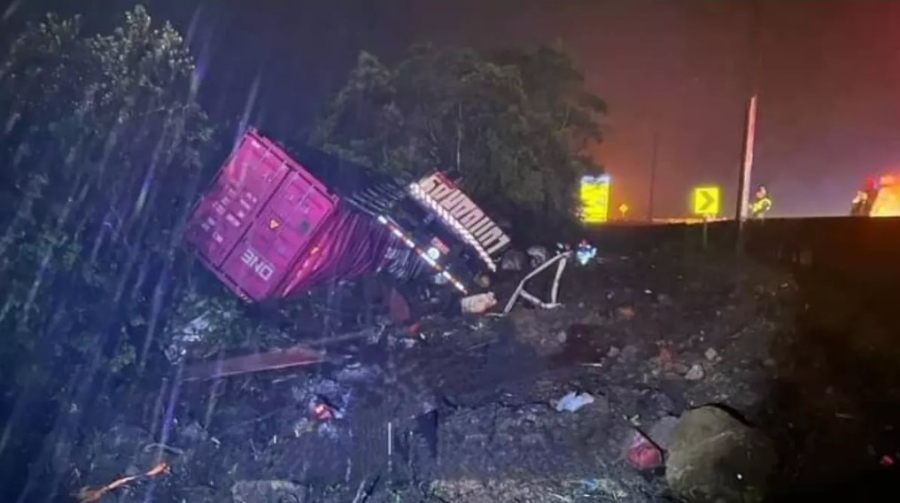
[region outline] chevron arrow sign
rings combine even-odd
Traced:
[[[692,196],[692,205],[693,213],[697,215],[711,216],[719,214],[720,208],[720,191],[719,187],[707,187],[697,187],[693,189]]]

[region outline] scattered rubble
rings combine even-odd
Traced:
[[[304,503],[306,499],[306,490],[304,486],[282,480],[254,480],[252,481],[238,481],[231,488],[233,503]]]
[[[567,491],[563,488],[554,488],[545,486],[523,483],[517,480],[483,480],[479,478],[466,478],[462,479],[451,479],[435,481],[429,489],[436,497],[435,501],[478,503],[514,502],[531,503],[539,503],[555,501],[568,501],[559,494]]]
[[[616,309],[617,318],[621,320],[630,320],[634,318],[636,314],[635,309],[630,306],[622,306]]]
[[[131,415],[129,424],[145,425],[121,443],[112,442],[115,430],[100,429],[74,448],[76,466],[102,468],[92,479],[123,470],[144,446],[162,440],[164,430],[177,432],[165,441],[184,455],[174,454],[176,475],[154,489],[161,500],[248,503],[271,501],[342,503],[355,501],[404,503],[471,502],[625,501],[643,503],[656,502],[669,483],[678,495],[709,483],[699,481],[705,466],[690,456],[719,456],[732,437],[728,434],[708,453],[689,427],[696,410],[676,419],[690,406],[722,401],[749,414],[763,410],[769,389],[760,385],[774,369],[767,367],[769,335],[792,315],[785,300],[789,287],[759,296],[755,285],[771,278],[744,265],[737,267],[728,259],[672,258],[671,250],[645,251],[624,257],[599,251],[600,258],[560,279],[558,309],[546,310],[521,302],[506,317],[431,317],[420,321],[414,338],[401,326],[314,347],[326,356],[317,365],[183,383],[167,420],[164,407],[127,405],[145,401],[148,393],[115,397]],[[548,280],[533,287],[534,296],[547,299],[552,270]],[[748,442],[757,440],[752,431],[724,422]],[[759,488],[755,468],[749,466],[741,475]],[[121,494],[120,503],[138,502],[143,493]],[[503,272],[516,272],[516,264],[508,263]]]
[[[689,381],[695,381],[703,379],[705,375],[705,372],[701,364],[698,363],[691,366],[689,370],[685,373],[684,378]]]
[[[516,249],[511,249],[505,252],[501,260],[500,269],[501,271],[514,272],[522,271],[525,267],[526,263],[526,257],[524,253]]]

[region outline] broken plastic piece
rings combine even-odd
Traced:
[[[594,397],[588,393],[583,393],[569,392],[558,401],[556,407],[555,407],[558,412],[566,411],[575,412],[587,405],[595,401]]]
[[[626,457],[631,465],[640,470],[652,469],[662,464],[662,454],[659,448],[644,435],[640,431],[635,431],[627,451]]]
[[[166,472],[168,468],[167,462],[160,462],[145,473],[137,475],[119,478],[102,487],[94,489],[87,487],[81,489],[78,495],[79,499],[79,503],[86,503],[99,501],[105,494],[115,489],[123,486],[134,480],[155,476]]]
[[[483,293],[469,296],[461,299],[461,309],[463,313],[472,314],[480,314],[485,312],[497,304],[496,298],[493,292]]]

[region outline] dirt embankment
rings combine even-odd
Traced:
[[[775,488],[877,466],[893,446],[892,405],[898,396],[884,386],[888,365],[892,336],[883,321],[856,303],[852,292],[749,263],[680,246],[623,254],[601,254],[602,263],[569,270],[561,288],[564,307],[544,312],[519,306],[508,318],[434,319],[422,324],[424,340],[412,340],[402,334],[383,334],[379,342],[335,346],[332,351],[352,355],[353,367],[269,373],[211,383],[164,384],[114,398],[104,420],[83,428],[84,437],[69,439],[68,456],[52,468],[68,487],[103,484],[122,474],[141,472],[163,458],[171,466],[168,473],[115,490],[119,502],[142,501],[151,489],[159,501],[260,503],[264,501],[440,502],[657,501],[668,496],[662,466],[639,471],[626,456],[637,431],[647,433],[695,406],[711,403],[726,405],[775,440],[780,460]],[[557,401],[569,392],[588,393],[594,401],[573,412],[556,410]],[[320,422],[310,418],[310,406],[322,399],[342,417]]]

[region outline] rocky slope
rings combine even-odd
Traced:
[[[741,494],[747,502],[767,490],[811,479],[837,455],[859,455],[859,466],[877,467],[879,459],[894,455],[878,445],[845,445],[810,464],[809,454],[823,444],[810,438],[798,447],[797,439],[827,431],[845,432],[860,428],[853,409],[837,413],[821,400],[824,395],[853,404],[853,397],[813,381],[822,374],[801,315],[814,301],[790,274],[713,252],[702,252],[678,245],[619,254],[601,252],[597,263],[569,269],[561,287],[563,307],[550,311],[518,306],[507,316],[423,320],[419,339],[400,331],[372,331],[367,338],[331,345],[328,351],[348,357],[347,363],[310,370],[269,372],[211,382],[174,384],[175,380],[151,383],[109,399],[108,412],[66,445],[67,456],[52,468],[66,487],[99,486],[121,475],[142,472],[162,460],[169,465],[166,473],[134,481],[103,496],[119,502],[143,501],[149,490],[161,501],[261,503],[266,502],[502,502],[659,501],[680,496],[701,500],[706,493]],[[695,431],[719,431],[711,449],[695,449],[694,429],[678,419],[687,411],[706,404],[721,405],[720,422]],[[689,456],[704,456],[732,469],[725,481],[686,467],[697,460]],[[771,453],[749,461],[730,454],[738,445],[771,446]],[[565,411],[559,400],[572,391],[591,402]],[[800,382],[807,382],[806,394],[785,407],[786,395],[798,396]],[[327,406],[332,418],[317,417],[317,405]]]

